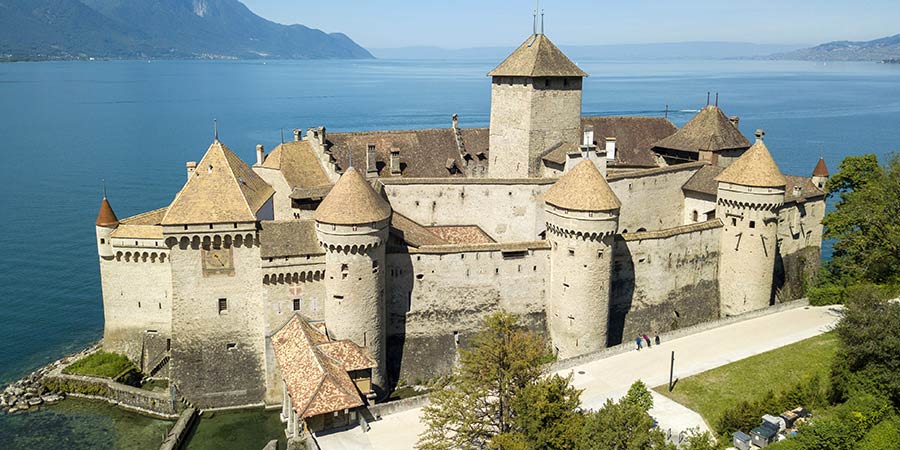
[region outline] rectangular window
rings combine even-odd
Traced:
[[[372,263],[372,273],[378,273],[379,269],[379,261],[377,260],[373,260]]]
[[[221,314],[223,312],[227,311],[227,299],[225,298],[222,298],[218,299],[218,312]]]
[[[732,218],[731,220],[731,224],[732,226],[736,226],[737,225],[737,221],[736,218]]]
[[[341,267],[341,277],[342,279],[346,279],[348,276],[349,268],[348,264],[342,264]]]
[[[755,221],[750,221],[749,223],[749,227],[752,229],[755,228]]]
[[[569,256],[575,256],[575,250],[570,248],[568,251]]]
[[[105,239],[103,238],[100,239],[100,244],[105,244]]]
[[[293,311],[299,311],[301,303],[300,304],[300,299],[293,299]]]

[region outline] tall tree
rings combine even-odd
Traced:
[[[657,428],[655,422],[648,412],[653,403],[652,397],[644,384],[639,381],[630,386],[629,393],[618,402],[608,400],[600,410],[587,414],[586,422],[581,435],[579,448],[587,450],[601,449],[608,450],[675,450],[674,445],[668,443],[663,432]]]
[[[839,170],[827,183],[828,195],[840,197],[835,207],[824,219],[825,239],[835,239],[833,258],[826,266],[830,281],[844,284],[865,281],[877,283],[895,282],[900,281],[900,195],[900,158],[892,154],[886,167],[880,166],[875,155],[848,156],[839,166]]]
[[[547,343],[541,336],[528,330],[518,322],[516,316],[505,312],[498,312],[486,318],[484,330],[476,334],[470,342],[468,349],[461,350],[460,367],[453,377],[449,388],[434,392],[430,398],[431,403],[423,409],[423,418],[426,424],[426,431],[419,437],[418,448],[428,450],[463,449],[483,449],[491,445],[495,437],[501,435],[509,437],[514,431],[514,401],[524,389],[538,382],[546,364],[554,359]]]

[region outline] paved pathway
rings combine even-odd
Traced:
[[[675,351],[675,376],[682,378],[714,368],[820,334],[830,329],[839,320],[839,313],[827,307],[807,307],[787,310],[732,324],[676,339],[651,348],[612,356],[559,372],[563,375],[574,372],[573,384],[584,391],[581,398],[585,408],[598,408],[608,399],[617,399],[623,396],[634,381],[641,379],[650,387],[667,384],[671,352]],[[371,424],[371,430],[364,434],[357,428],[343,433],[332,434],[319,439],[322,450],[357,449],[388,450],[413,448],[424,427],[419,421],[420,409],[413,410],[391,415]],[[658,421],[661,428],[670,429],[675,433],[697,426],[705,430],[707,426],[698,414],[654,392],[655,408],[650,412]]]

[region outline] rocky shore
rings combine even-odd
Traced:
[[[62,358],[32,372],[27,376],[5,387],[0,395],[0,408],[4,413],[11,414],[31,410],[46,404],[52,404],[60,402],[66,397],[65,393],[50,391],[42,384],[43,377],[61,367],[69,364],[81,358],[96,349],[97,344],[77,353]]]

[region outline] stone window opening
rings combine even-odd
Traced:
[[[453,332],[454,338],[454,342],[456,347],[459,347],[460,341],[459,331],[455,331]]]
[[[105,239],[103,238],[100,239],[100,244],[105,244]]]
[[[364,331],[363,336],[363,346],[367,346],[367,333],[368,332]]]
[[[574,321],[575,319],[572,315],[568,316],[569,321],[569,325],[570,327],[574,326]]]
[[[500,268],[495,268],[495,275],[499,275],[500,270],[498,269]]]
[[[141,306],[141,302],[139,301],[138,301],[138,307],[140,310]]]
[[[749,228],[754,229],[756,225],[756,222],[751,220],[749,223]]]
[[[575,250],[573,248],[569,248],[568,251],[569,256],[575,256]]]
[[[340,303],[344,298],[344,296],[342,295],[335,295],[332,297]]]
[[[158,304],[158,309],[160,309],[161,311],[162,307],[161,302],[159,303]]]
[[[228,351],[232,351],[237,349],[237,343],[228,343],[226,344],[226,348]]]
[[[293,299],[292,304],[293,302],[292,308],[293,306],[293,311],[299,311],[301,306],[301,302],[300,299]]]
[[[348,264],[342,264],[341,267],[341,277],[342,279],[346,279],[348,276],[349,268]]]
[[[219,298],[218,301],[218,313],[221,314],[225,312],[227,312],[227,299],[225,298]]]
[[[699,216],[699,215],[698,211],[694,210],[692,213],[692,221],[694,222],[698,222]]]
[[[733,217],[731,220],[731,225],[733,226],[737,226],[737,219]]]
[[[379,269],[379,261],[376,259],[372,261],[372,273],[378,273]]]

